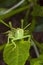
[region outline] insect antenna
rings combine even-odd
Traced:
[[[22,18],[21,23],[21,29],[23,29],[23,24],[24,20]]]
[[[13,28],[12,25],[11,21],[10,23],[9,21],[9,25],[11,29]]]
[[[28,28],[31,24],[30,22],[29,24],[24,27],[24,30]]]
[[[0,18],[0,23],[1,23],[10,28],[10,26],[1,19]]]

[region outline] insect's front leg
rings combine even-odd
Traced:
[[[11,41],[14,46],[12,50],[14,50],[16,47],[16,45],[14,41],[14,37]]]
[[[14,41],[14,37],[9,38],[11,37],[8,35],[8,40],[7,44],[11,44],[10,45],[10,46],[14,45],[14,47],[12,48],[12,52],[16,47],[16,45]],[[11,39],[11,43],[10,43],[10,39]]]

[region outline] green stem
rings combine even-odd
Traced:
[[[3,14],[4,15],[0,15],[0,18],[4,18],[3,19],[11,16],[21,12],[29,8],[31,6],[27,5],[26,6],[13,10],[5,15]]]
[[[36,23],[36,19],[33,15],[32,22],[30,28],[30,33],[32,33],[34,31]]]
[[[42,53],[43,50],[43,45],[38,42],[33,38],[32,39],[40,50],[41,50]]]
[[[38,58],[39,56],[39,52],[36,46],[34,41],[32,39],[31,41],[33,46],[36,54],[37,56]]]
[[[7,14],[8,13],[14,9],[15,9],[21,5],[25,0],[21,0],[21,1],[9,9],[4,12],[3,13],[3,14]]]

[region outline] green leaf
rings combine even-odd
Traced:
[[[6,44],[2,44],[4,45],[0,45],[0,51],[4,48]]]
[[[31,42],[25,41],[16,41],[16,47],[15,49],[13,44],[11,45],[12,44],[7,44],[5,48],[4,47],[3,57],[5,62],[9,65],[24,65],[29,56],[30,43]]]
[[[32,15],[35,16],[39,16],[43,17],[43,6],[35,5],[33,9]]]
[[[39,65],[43,65],[43,60],[39,58],[36,58],[31,60],[31,65],[37,65],[35,64]]]
[[[6,9],[4,8],[0,8],[0,15],[6,11]]]
[[[43,60],[43,53],[39,55],[41,56],[39,58]]]
[[[31,62],[31,65],[37,65],[35,64],[40,65],[39,62],[40,61],[35,60]]]

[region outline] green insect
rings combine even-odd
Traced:
[[[26,27],[30,25],[29,23],[23,30],[23,21],[22,19],[21,28],[18,28],[16,29],[12,27],[11,23],[9,23],[11,28],[11,31],[8,31],[8,42],[9,44],[11,40],[11,45],[14,44],[14,48],[12,49],[16,48],[16,43],[13,41],[21,40],[25,38],[28,38],[29,42],[31,38],[31,35],[26,35],[25,32],[26,31],[29,31],[24,29],[28,28]],[[26,33],[27,33],[28,32],[26,32]],[[9,40],[10,40],[10,41],[9,42]]]
[[[21,28],[17,28],[17,29],[12,27],[11,22],[10,25],[11,30],[9,31],[8,32],[8,41],[4,49],[3,56],[5,62],[9,65],[24,65],[26,60],[28,59],[30,46],[31,44],[30,45],[31,41],[30,42],[31,39],[31,35],[28,35],[27,32],[29,30],[24,30],[28,27],[26,26],[27,27],[23,28],[23,23],[22,24]],[[22,21],[23,22],[23,19]]]

